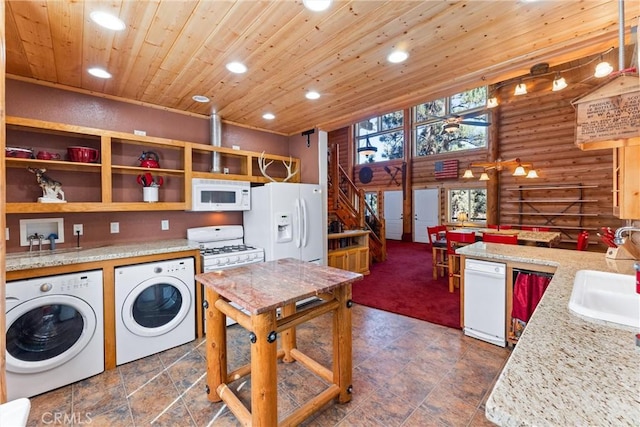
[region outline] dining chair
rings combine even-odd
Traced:
[[[521,226],[520,229],[522,230],[529,231],[542,232],[546,232],[550,231],[550,228],[548,227]]]
[[[589,240],[589,232],[586,230],[584,230],[579,233],[577,240],[577,245],[576,249],[579,251],[585,251],[587,248],[589,243],[588,238]]]
[[[456,281],[459,285],[461,275],[460,272],[460,256],[454,252],[458,248],[475,242],[475,232],[463,232],[447,231],[446,234],[449,281],[449,291],[454,292]]]
[[[483,242],[509,244],[518,245],[518,240],[517,235],[513,234],[508,235],[504,234],[483,233],[482,238]]]
[[[427,227],[427,232],[432,250],[432,262],[433,278],[434,280],[438,278],[438,272],[440,272],[440,277],[444,277],[445,272],[448,268],[447,253],[447,246],[446,237],[443,238],[446,232],[446,226],[440,224],[439,226]]]
[[[496,224],[489,224],[486,226],[490,229],[496,229],[496,230],[500,227]]]

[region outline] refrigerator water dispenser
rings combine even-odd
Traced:
[[[292,215],[289,213],[281,213],[276,215],[276,222],[277,230],[276,239],[276,243],[281,243],[288,242],[292,241],[293,237],[292,226]]]

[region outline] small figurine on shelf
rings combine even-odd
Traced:
[[[38,198],[38,202],[43,203],[64,203],[66,202],[62,188],[62,184],[59,182],[54,180],[45,174],[46,169],[40,169],[27,167],[28,170],[36,175],[37,181],[43,192],[43,196]]]

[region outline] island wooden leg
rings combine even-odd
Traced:
[[[272,427],[277,425],[277,359],[276,316],[275,309],[267,312],[251,316],[253,329],[256,342],[251,344],[251,405],[252,427]]]
[[[226,316],[215,307],[215,302],[219,297],[218,293],[206,286],[206,290],[205,294],[208,307],[206,310],[206,351],[207,373],[208,400],[212,402],[219,402],[221,399],[217,392],[218,386],[227,381],[227,353],[226,330]]]
[[[335,295],[340,304],[335,313],[333,323],[333,382],[341,389],[338,398],[338,403],[345,403],[351,400],[352,382],[352,338],[351,299],[352,294],[350,283],[335,290]]]
[[[296,331],[295,327],[286,330],[282,332],[282,346],[284,353],[283,361],[287,363],[294,362],[295,360],[291,355],[291,350],[296,348]],[[296,313],[296,308],[295,303],[285,305],[282,309],[282,318],[292,315]]]

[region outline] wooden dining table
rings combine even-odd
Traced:
[[[488,228],[460,227],[454,230],[458,232],[471,232],[475,233],[477,241],[481,241],[484,233],[507,235],[517,235],[518,243],[524,245],[542,245],[552,247],[557,246],[561,239],[561,233],[557,231],[538,231],[528,230],[512,229],[500,230]]]

